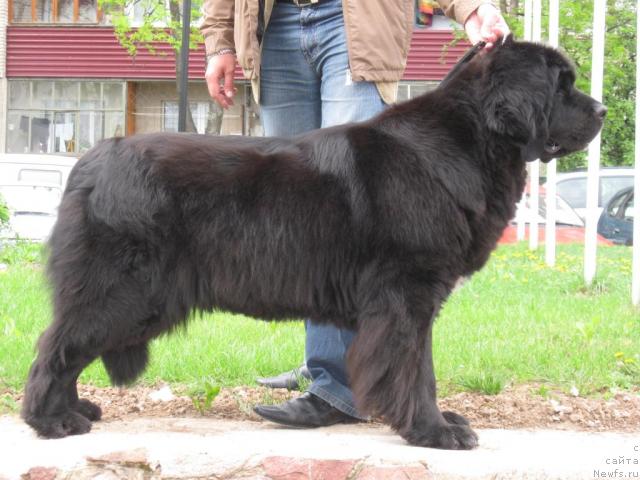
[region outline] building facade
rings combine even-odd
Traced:
[[[114,36],[113,29],[102,16],[95,0],[8,0],[0,8],[0,152],[21,153],[58,153],[79,155],[103,138],[144,132],[177,130],[178,100],[175,76],[175,58],[173,50],[167,45],[156,45],[154,54],[141,47],[135,56],[129,55]],[[236,72],[238,96],[233,107],[224,112],[209,98],[204,80],[205,57],[202,45],[190,53],[189,74],[189,102],[194,125],[199,133],[242,135],[261,135],[259,108],[254,104],[248,82],[244,81],[240,71]],[[441,15],[434,15],[431,27],[416,27],[404,79],[400,85],[399,100],[407,99],[435,87],[469,45],[464,42],[453,43],[453,25]]]
[[[8,84],[6,75],[7,41],[7,29],[9,17],[9,10],[7,2],[0,2],[0,152],[4,152],[6,148],[5,143],[6,136],[7,102],[7,86]]]

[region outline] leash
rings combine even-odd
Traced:
[[[487,42],[480,41],[470,48],[458,61],[454,66],[442,80],[437,88],[443,88],[446,84],[450,82],[452,78],[456,76],[461,70],[463,66],[474,58],[485,46]]]

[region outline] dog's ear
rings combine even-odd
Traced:
[[[504,46],[510,46],[515,43],[515,38],[513,34],[509,33],[499,41],[496,44],[497,47]]]
[[[511,44],[507,44],[491,53],[484,71],[484,98],[482,103],[487,128],[501,136],[511,143],[519,145],[526,160],[534,160],[536,155],[541,155],[548,133],[548,113],[555,89],[555,82],[549,82],[549,73],[546,63],[539,53],[520,46],[511,39]]]

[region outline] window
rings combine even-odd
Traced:
[[[18,173],[18,181],[25,183],[47,183],[51,184],[62,185],[62,171],[37,169],[30,168],[28,169],[20,169]]]
[[[615,198],[609,203],[607,210],[607,214],[612,217],[617,217],[620,210],[622,204],[627,197],[627,194],[622,194]]]
[[[14,153],[83,153],[104,138],[123,135],[125,131],[125,93],[124,82],[29,80],[10,80],[9,85],[9,100],[7,120],[7,152]]]
[[[11,23],[59,23],[63,24],[78,23],[97,23],[100,19],[100,13],[97,3],[98,0],[9,0],[9,18]]]
[[[438,82],[430,81],[412,81],[410,82],[399,82],[398,89],[397,102],[402,102],[414,98],[430,91],[438,87]]]
[[[586,208],[586,194],[587,180],[585,176],[584,178],[578,178],[570,179],[558,182],[557,187],[557,193],[573,208]]]
[[[634,204],[634,193],[631,193],[630,197],[628,197],[628,200],[624,208],[623,216],[624,220],[631,222],[635,221],[634,220],[635,215]]]
[[[600,178],[600,189],[599,194],[600,198],[599,202],[599,206],[603,206],[607,204],[616,193],[624,188],[632,186],[634,179],[630,174],[629,176],[604,176]]]
[[[581,209],[586,208],[587,194],[587,173],[585,172],[583,177],[567,179],[558,182],[557,189],[559,195],[573,208]],[[599,183],[599,195],[598,206],[602,207],[606,206],[614,195],[620,190],[633,184],[633,176],[629,175],[609,176],[600,176]]]
[[[195,125],[197,133],[204,134],[220,134],[223,116],[223,111],[212,102],[205,101],[203,102],[190,102],[189,105],[193,121]],[[165,101],[163,104],[163,131],[167,131],[178,132],[178,102],[172,101]]]

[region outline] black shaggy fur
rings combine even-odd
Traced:
[[[73,170],[59,210],[59,217],[51,238],[49,272],[53,287],[54,321],[39,340],[39,353],[29,373],[22,415],[40,436],[52,438],[87,432],[100,415],[100,407],[77,398],[76,379],[93,359],[101,357],[115,385],[133,381],[146,367],[148,341],[184,322],[193,310],[223,309],[270,320],[302,317],[359,330],[347,358],[353,392],[360,412],[380,415],[411,444],[450,449],[468,449],[478,442],[464,417],[438,409],[431,351],[432,326],[438,311],[459,278],[480,270],[512,216],[525,182],[525,161],[557,157],[584,148],[600,129],[606,108],[573,88],[574,74],[570,63],[554,49],[511,40],[467,63],[442,88],[391,108],[367,122],[314,131],[291,139],[219,137],[172,134],[157,134],[107,140],[87,153]]]

